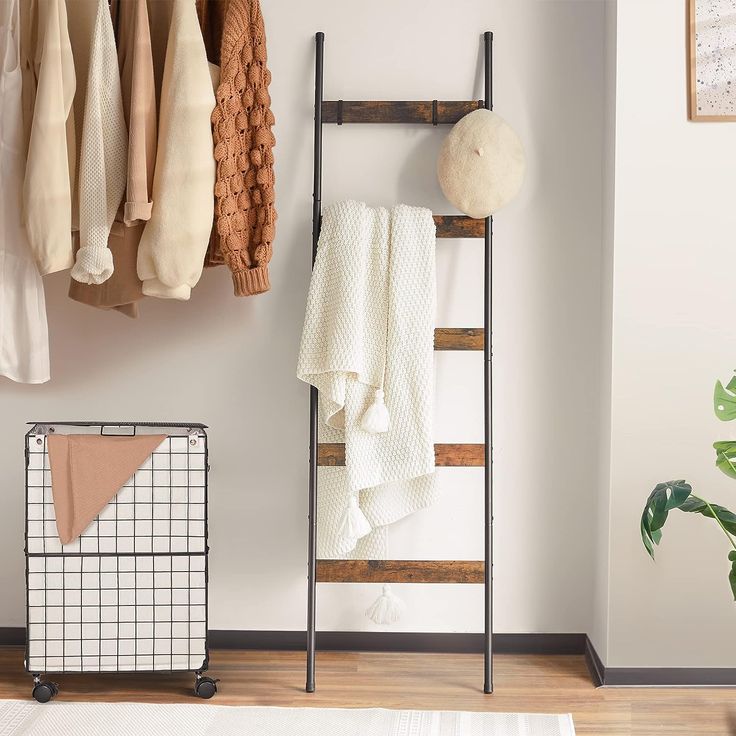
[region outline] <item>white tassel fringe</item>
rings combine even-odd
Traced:
[[[376,389],[374,397],[374,401],[365,412],[361,420],[361,428],[365,431],[372,434],[384,433],[388,431],[390,426],[390,416],[384,400],[384,392],[380,389]]]
[[[370,523],[358,505],[358,501],[357,496],[353,495],[349,500],[348,505],[344,513],[339,526],[338,531],[341,537],[346,540],[356,540],[370,533],[372,529]]]
[[[403,601],[393,594],[388,584],[384,584],[382,593],[377,599],[366,611],[366,616],[372,620],[375,624],[392,624],[399,620],[404,612],[406,607]]]

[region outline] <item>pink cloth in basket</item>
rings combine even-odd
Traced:
[[[52,482],[52,490],[57,529],[62,544],[68,544],[81,534],[167,436],[161,435],[118,436],[49,434],[47,439]]]

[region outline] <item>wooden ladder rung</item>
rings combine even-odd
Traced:
[[[484,348],[484,332],[482,328],[436,328],[434,335],[434,351],[482,351]]]
[[[472,111],[484,107],[483,101],[437,101],[435,106],[433,101],[333,101],[322,101],[322,123],[398,123],[421,124],[453,124]]]
[[[406,583],[434,583],[479,584],[484,583],[485,566],[483,561],[413,560],[331,560],[317,560],[316,581],[321,582]]]
[[[483,444],[435,444],[435,465],[442,467],[483,467],[485,463],[485,448]],[[345,445],[341,443],[318,443],[318,466],[326,466],[333,467],[345,465]]]
[[[485,234],[485,219],[476,219],[463,215],[447,215],[435,214],[433,217],[436,227],[436,238],[483,238]]]

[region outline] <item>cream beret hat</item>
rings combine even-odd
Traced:
[[[520,139],[508,123],[495,112],[485,109],[478,109],[463,117],[452,129],[443,143],[438,160],[437,169],[440,186],[447,199],[458,209],[472,218],[484,218],[496,212],[514,198],[521,188],[526,168],[524,151]]]

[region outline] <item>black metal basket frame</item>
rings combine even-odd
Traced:
[[[122,670],[127,673],[143,673],[168,674],[175,672],[190,671],[190,668],[173,668],[173,661],[174,640],[181,637],[173,637],[173,628],[175,623],[180,623],[173,619],[174,595],[173,576],[174,572],[186,572],[190,581],[191,572],[204,572],[204,600],[203,604],[204,610],[204,617],[202,621],[192,621],[187,618],[181,623],[192,624],[204,624],[204,658],[201,666],[193,670],[199,679],[202,672],[207,671],[209,664],[208,621],[209,607],[209,571],[208,556],[209,550],[208,533],[209,449],[207,440],[206,425],[199,423],[165,422],[111,422],[89,421],[46,421],[42,422],[29,422],[30,429],[25,436],[25,524],[24,541],[26,588],[25,614],[26,618],[26,630],[28,635],[30,620],[30,566],[30,558],[60,558],[62,562],[62,575],[64,575],[65,560],[71,558],[80,558],[80,598],[85,590],[81,584],[85,558],[99,559],[99,585],[95,590],[99,596],[100,618],[98,622],[99,630],[99,648],[97,656],[100,662],[100,669],[84,669],[80,653],[80,669],[51,670],[55,672],[74,673],[87,673],[114,672],[118,669],[102,669],[102,642],[108,640],[102,637],[102,608],[113,606],[118,610],[117,627],[122,623],[132,623],[135,628],[133,657],[138,657],[137,644],[140,639],[137,635],[138,624],[151,623],[155,634],[155,603],[151,603],[154,613],[151,621],[140,621],[136,618],[131,622],[120,622],[120,605],[119,597],[116,604],[102,604],[102,592],[109,589],[102,587],[102,560],[108,558],[116,558],[116,569],[110,572],[119,580],[120,572],[138,574],[137,560],[151,558],[152,586],[148,588],[134,585],[130,588],[117,585],[111,589],[117,593],[121,590],[131,589],[137,591],[151,590],[155,602],[155,591],[169,592],[171,599],[171,631],[168,637],[152,637],[152,648],[151,657],[155,657],[155,640],[169,640],[172,663],[172,668],[168,669],[163,668]],[[148,552],[99,552],[99,517],[97,521],[98,552],[29,552],[29,521],[27,508],[29,503],[29,478],[30,446],[31,438],[40,434],[54,433],[54,426],[73,427],[99,427],[100,435],[136,435],[138,427],[184,429],[188,432],[195,431],[205,438],[204,449],[203,518],[203,551],[169,552],[157,552],[152,550]],[[163,570],[156,571],[156,560],[162,558],[170,558],[172,562],[170,572],[171,578],[169,586],[156,586],[154,577],[157,572],[167,572]],[[40,673],[29,667],[30,655],[30,640],[26,635],[25,664],[26,671],[32,674],[36,683],[40,682]],[[173,559],[183,557],[190,558],[186,571],[174,570]],[[133,571],[120,570],[120,560],[134,558],[134,567]],[[194,556],[203,558],[203,570],[191,571],[191,560]],[[67,641],[74,641],[66,637],[66,623],[77,623],[62,621],[62,651]],[[118,632],[112,640],[119,642],[130,640],[131,637],[121,637]],[[62,607],[64,607],[64,598],[67,591],[62,583]],[[114,657],[129,656],[120,654],[118,644]],[[129,605],[137,610],[137,602]],[[192,656],[187,652],[181,652],[182,656]],[[191,634],[186,638],[191,644]],[[188,601],[186,605],[188,609],[192,604]],[[84,621],[80,620],[80,632]],[[117,429],[112,433],[104,430]],[[155,519],[151,518],[152,526]],[[169,456],[173,454],[169,449]]]

